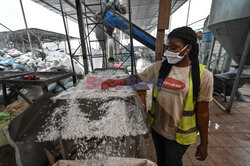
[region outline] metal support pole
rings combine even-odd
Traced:
[[[8,30],[12,32],[14,32],[6,26],[4,24],[0,23],[0,25],[7,29]]]
[[[188,10],[186,22],[186,26],[188,26],[189,15],[190,11],[191,0],[189,0]]]
[[[104,30],[107,34],[107,31],[102,26],[98,24],[100,20],[98,20],[98,22],[94,25],[93,29],[89,32],[90,33],[86,35],[85,38],[86,39],[94,29],[96,26],[97,26],[104,29]],[[124,48],[128,51],[130,52],[131,51],[120,42],[115,38],[113,36],[109,36],[113,39]],[[104,16],[109,9],[115,4],[116,0],[114,0],[114,2],[104,11],[103,18]],[[83,15],[85,15],[91,22],[95,23],[95,21],[90,17],[83,13]],[[61,11],[59,10],[56,8],[55,8],[42,0],[41,0],[42,2],[48,5],[56,10]],[[78,49],[79,49],[81,45],[80,44],[73,54],[74,55]],[[76,9],[76,7],[71,5],[70,6],[75,9]],[[73,19],[75,19],[74,17]]]
[[[220,45],[220,46],[217,58],[216,63],[214,68],[213,66],[213,72],[214,74],[216,70],[216,74],[218,74],[218,68],[221,55],[222,49],[222,45]]]
[[[22,0],[20,0],[20,4],[22,11],[23,16],[26,29],[29,42],[30,48],[30,49],[32,53],[33,58],[35,58],[33,50],[30,36],[29,31],[27,24],[27,23],[24,10],[22,2]]]
[[[68,35],[69,34],[69,30],[68,19],[66,12],[65,14],[65,19],[67,31]],[[71,40],[69,35],[69,42]],[[60,44],[59,42],[58,49]],[[74,55],[71,56],[74,58]],[[66,39],[67,41],[67,36]],[[66,52],[65,51],[65,53],[66,53]]]
[[[225,56],[223,64],[221,73],[224,73],[229,71],[232,61],[232,57],[227,54],[229,53],[226,53],[226,56]]]
[[[208,62],[207,69],[209,70],[211,62],[213,52],[216,39],[217,38],[213,37],[212,42],[212,43],[209,53]]]
[[[104,29],[105,32],[107,33],[106,29],[104,28],[100,25],[99,26],[100,20],[99,20],[96,22],[90,17],[83,13],[83,15],[85,15],[91,22],[96,23],[89,33],[89,35],[88,33],[85,37],[85,39],[89,36],[96,26],[97,26]],[[130,52],[131,51],[120,42],[118,40],[112,36],[109,36],[113,39],[125,49]],[[105,10],[103,16],[102,14],[103,18],[109,9],[110,10],[111,7],[115,4],[116,0],[114,0],[114,2],[106,9]],[[81,45],[80,44],[73,54],[74,55],[78,49],[79,49]],[[75,9],[76,9],[76,7],[72,7]]]
[[[33,104],[33,102],[22,93],[15,87],[10,87],[11,91],[12,90],[24,99],[29,105]]]
[[[3,97],[3,101],[5,108],[8,104],[8,98],[7,91],[6,84],[2,84]]]
[[[235,80],[231,94],[229,102],[226,109],[227,112],[230,113],[232,106],[234,100],[235,94],[238,88],[240,79],[243,69],[244,65],[248,55],[249,55],[250,51],[250,30],[248,30],[248,34],[246,39],[244,48],[240,62],[236,76]]]
[[[225,111],[225,107],[218,101],[216,100],[218,99],[213,98],[213,102],[215,102],[218,106],[219,107],[224,111]]]
[[[131,51],[120,42],[115,38],[113,36],[109,36],[114,40],[126,50],[129,52]],[[74,56],[76,52],[80,47],[81,45],[79,45],[73,54]],[[108,32],[104,29],[104,30],[106,33]],[[98,26],[102,28],[101,26],[97,25]],[[91,33],[90,31],[89,35]],[[87,34],[87,36],[88,36],[88,35]],[[85,38],[86,40],[86,37]]]
[[[107,41],[109,44],[108,39],[109,41],[108,37],[106,40],[105,38],[105,33],[104,28],[105,30],[104,21],[105,13],[101,19],[102,23],[101,27],[102,25],[103,31],[102,30],[103,34],[103,39],[104,49],[102,50],[103,52],[103,63],[102,67],[107,69],[107,54],[106,49],[107,51],[106,45],[107,47]],[[103,13],[103,8],[101,4],[100,8],[101,6],[101,13]],[[99,3],[102,4],[102,2],[103,1],[99,0]],[[99,19],[98,23],[100,21]]]
[[[70,43],[67,29],[66,25],[65,16],[64,18],[64,13],[63,9],[62,2],[63,1],[59,0],[61,10],[64,26],[66,35],[68,46],[69,51],[71,59],[71,63],[73,72],[75,73],[74,65],[73,60],[73,56],[71,51],[71,47]],[[73,82],[75,85],[76,81],[76,77],[74,74],[73,78]]]
[[[88,55],[92,55],[90,57],[91,70],[93,71],[94,70],[93,63],[92,53],[92,49],[90,41],[90,38],[88,34],[88,37],[84,37],[87,39],[85,39],[88,52]],[[88,20],[89,19],[85,16],[85,20],[86,24],[84,25],[87,25],[87,29],[86,27],[84,32],[87,34],[89,33]],[[85,14],[86,16],[87,14],[86,5],[86,1],[84,0],[84,8]]]
[[[24,54],[25,50],[25,46],[23,38],[22,39],[22,51]]]
[[[66,41],[64,41],[65,49],[65,53],[67,53],[67,46]]]
[[[222,50],[222,45],[221,45],[219,50],[217,63],[216,64],[216,72],[218,75],[219,65],[220,60],[221,56]]]
[[[135,73],[136,75],[136,70],[135,61],[134,54],[133,39],[133,35],[132,26],[131,11],[131,0],[128,0],[129,16],[129,27],[130,33],[129,31],[130,37],[130,48],[131,64],[131,72],[132,70],[131,74],[134,75],[134,67],[135,69]]]
[[[89,33],[89,34],[86,35],[87,38],[90,34],[95,28],[97,26],[101,28],[103,27],[100,25],[99,26],[99,22],[100,24],[102,19],[101,20],[100,18],[97,22],[90,18],[90,16],[89,16],[85,13],[82,14],[86,16],[84,17],[87,17],[91,22],[95,23],[94,27],[93,27]],[[109,7],[105,9],[104,13],[102,14],[102,18],[103,18],[104,18],[106,14],[111,8],[114,4],[115,4],[116,0],[113,1],[115,2],[112,2],[112,3]],[[76,7],[72,7],[75,9],[76,9]]]
[[[197,23],[206,19],[207,17],[200,19],[187,25],[188,26],[190,26]]]
[[[89,70],[88,71],[88,66],[87,53],[85,40],[84,35],[84,26],[82,14],[82,10],[81,1],[79,0],[75,0],[76,6],[77,14],[79,29],[80,37],[81,41],[82,53],[85,73],[85,75],[88,74]]]

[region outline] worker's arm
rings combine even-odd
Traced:
[[[104,89],[108,89],[110,87],[114,87],[118,85],[132,85],[132,86],[142,81],[146,83],[155,83],[153,82],[157,81],[159,71],[161,66],[161,62],[156,62],[148,67],[142,72],[140,74],[134,75],[124,79],[109,79],[106,81],[102,83],[101,88]]]
[[[140,79],[139,75],[134,75],[127,78],[121,79],[109,79],[104,82],[102,82],[101,87],[101,89],[108,89],[110,87],[114,87],[118,85],[122,86],[123,85],[128,85],[135,84],[139,82],[140,82],[141,79]]]
[[[207,152],[208,140],[208,132],[209,114],[209,102],[201,101],[199,102],[197,102],[196,110],[197,112],[197,118],[198,126],[200,134],[200,144],[197,148],[196,154],[195,155],[197,159],[197,160],[201,160],[201,161],[205,160],[208,154]]]

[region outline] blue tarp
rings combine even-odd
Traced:
[[[3,69],[7,67],[17,66],[17,67],[22,69],[25,70],[27,69],[27,67],[21,64],[16,63],[13,59],[6,59],[0,56],[0,68]]]

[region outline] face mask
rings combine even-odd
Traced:
[[[186,48],[187,48],[188,45],[186,45],[181,51],[177,53],[169,51],[166,51],[166,56],[169,64],[176,64],[180,62],[182,60],[186,54],[186,52],[183,56],[179,56],[180,53]]]

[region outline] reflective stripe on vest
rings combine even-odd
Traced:
[[[155,113],[156,103],[158,92],[158,88],[154,88],[153,93],[152,99],[152,103],[151,110],[150,110],[148,115],[149,119],[149,124],[153,124],[153,122],[155,118]],[[155,84],[154,87],[156,87]]]
[[[176,141],[181,144],[185,145],[189,145],[195,142],[196,142],[196,136],[197,132],[196,121],[195,106],[196,104],[194,100],[193,102],[193,85],[191,73],[190,71],[189,88],[189,89],[186,101],[185,101],[183,113],[180,120],[177,130],[176,135]],[[153,96],[152,105],[151,109],[149,113],[149,123],[152,125],[155,117],[156,101],[158,93],[158,88],[157,90],[156,85],[153,91]],[[200,79],[201,79],[205,66],[200,64]]]

